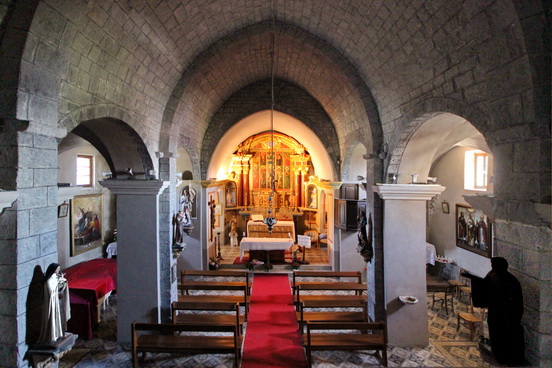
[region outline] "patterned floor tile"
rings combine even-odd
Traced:
[[[428,303],[428,321],[430,344],[424,348],[389,347],[388,352],[389,367],[489,367],[498,366],[492,357],[481,351],[476,341],[469,341],[470,335],[468,330],[464,325],[457,331],[456,315],[444,313],[444,308],[430,309],[432,304]],[[72,351],[62,358],[59,364],[59,368],[118,367],[130,368],[132,366],[130,350],[128,346],[120,346],[116,341],[116,321],[117,299],[115,294],[110,299],[109,305],[102,315],[102,320],[94,334],[94,338],[89,341],[78,339]],[[141,363],[141,367],[156,368],[171,367],[209,368],[214,367],[229,368],[233,366],[233,357],[226,355],[198,355],[192,356],[157,354],[147,354],[146,360]],[[317,368],[374,367],[380,366],[379,360],[366,352],[320,351],[313,353],[313,367]],[[467,306],[455,300],[455,311],[465,311]],[[247,329],[245,325],[245,334]]]

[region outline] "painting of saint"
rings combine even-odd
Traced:
[[[478,209],[474,209],[465,205],[460,205],[456,204],[456,243],[458,247],[471,251],[490,258],[492,254],[492,224],[491,219]]]

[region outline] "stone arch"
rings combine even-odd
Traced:
[[[88,105],[72,111],[59,121],[58,126],[83,137],[91,142],[105,157],[115,177],[118,173],[134,165],[134,171],[145,173],[149,170],[154,170],[154,164],[149,149],[153,144],[149,138],[148,132],[141,119],[127,110],[118,106],[110,104],[99,104],[95,105]],[[126,142],[131,149],[127,152],[125,159],[113,157],[113,153],[118,151],[120,147],[125,146],[120,142]],[[115,137],[122,140],[114,144],[106,144]]]
[[[457,100],[442,98],[434,98],[426,100],[413,111],[404,114],[399,122],[397,131],[401,132],[400,136],[392,136],[389,140],[390,152],[386,159],[385,174],[390,173],[398,173],[402,158],[408,143],[419,127],[425,122],[443,113],[448,113],[465,118],[472,125],[487,138],[483,132],[487,130],[489,126],[487,115],[476,107],[465,104]]]
[[[208,133],[204,136],[201,154],[201,168],[203,178],[205,176],[210,159],[221,137],[235,124],[244,118],[257,112],[271,109],[270,80],[266,79],[249,85],[232,95],[215,114],[209,124]],[[275,80],[275,104],[274,109],[289,115],[301,121],[315,133],[324,145],[335,167],[340,159],[339,148],[339,143],[336,130],[324,109],[313,97],[301,88],[289,82],[282,80]]]
[[[97,118],[83,121],[71,130],[72,133],[86,140],[100,152],[108,164],[112,173],[113,178],[121,177],[126,178],[130,177],[127,168],[131,168],[136,178],[142,178],[144,179],[152,177],[149,171],[154,169],[154,165],[152,160],[143,141],[135,130],[123,121],[112,118]]]
[[[341,181],[352,181],[351,174],[355,177],[358,175],[366,176],[366,169],[365,167],[362,173],[354,173],[352,167],[354,166],[353,162],[358,155],[359,146],[362,146],[365,155],[366,151],[366,145],[360,141],[355,139],[348,142],[344,149],[343,161],[341,167]]]
[[[193,176],[198,179],[202,179],[201,172],[201,161],[199,156],[196,151],[190,148],[189,139],[182,134],[180,141],[178,145],[178,150],[183,149],[188,156],[191,162],[191,166],[190,171]],[[178,157],[177,160],[178,162]]]
[[[425,182],[433,164],[442,156],[449,152],[454,146],[468,146],[492,153],[482,134],[468,121],[460,116],[449,113],[434,114],[426,114],[419,119],[426,118],[411,136],[403,152],[401,159],[401,163],[396,173],[398,183],[404,184],[412,182],[411,174],[416,173],[418,176],[417,182]]]
[[[9,81],[9,83],[4,83],[0,97],[0,103],[3,107],[0,113],[0,118],[19,118],[26,121],[25,117],[18,117],[18,112],[26,111],[28,100],[17,97],[24,92],[18,86],[18,80],[22,67],[21,61],[27,47],[27,39],[34,19],[34,15],[40,2],[39,0],[31,0],[23,2],[9,2],[5,13],[0,21],[0,44],[5,45],[9,45],[9,57],[7,57],[7,51],[0,50],[0,54],[2,57],[2,69],[0,72],[0,77],[4,82]],[[58,90],[52,86],[47,86],[55,90]]]

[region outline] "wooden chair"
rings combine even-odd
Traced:
[[[457,318],[457,332],[462,324],[466,324],[470,331],[470,340],[474,340],[476,328],[482,331],[483,324],[483,320],[485,316],[486,310],[478,307],[476,312],[473,306],[469,305],[468,308],[468,312],[458,313]]]
[[[452,285],[448,285],[443,292],[436,292],[432,293],[432,304],[431,309],[433,310],[434,306],[436,302],[441,302],[441,308],[444,304],[446,314],[448,315],[448,305],[450,302],[451,310],[454,315],[454,299],[455,287]]]
[[[306,236],[309,236],[311,239],[311,244],[312,244],[318,248],[320,247],[319,242],[319,232],[315,230],[308,230],[304,232],[305,237]]]
[[[459,293],[458,298],[460,301],[463,295],[465,295],[468,297],[467,304],[471,304],[471,297],[472,293],[471,284],[471,279],[462,275],[462,273],[469,273],[469,271],[465,269],[460,269],[460,273],[459,280],[463,285],[458,286]]]

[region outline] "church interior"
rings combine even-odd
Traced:
[[[58,264],[71,292],[71,316],[65,329],[79,336],[71,350],[88,352],[88,358],[58,350],[47,356],[64,368],[78,367],[78,359],[106,367],[120,359],[131,366],[132,323],[172,324],[171,310],[184,294],[182,271],[247,272],[255,288],[255,279],[284,273],[293,284],[295,271],[360,273],[367,322],[385,322],[389,366],[505,366],[492,343],[493,307],[478,308],[477,282],[496,270],[490,260],[501,257],[523,292],[520,348],[524,366],[552,366],[551,83],[551,6],[547,1],[479,0],[425,1],[233,0],[0,0],[0,248],[0,327],[0,366],[31,367],[44,358],[37,344],[43,322],[43,277],[50,264]],[[358,355],[314,352],[312,366],[377,366],[379,361]],[[176,365],[233,366],[230,354],[217,360],[167,360]],[[100,274],[101,284],[91,289],[86,276]],[[250,366],[243,348],[242,367]],[[164,366],[161,360],[146,366]]]

